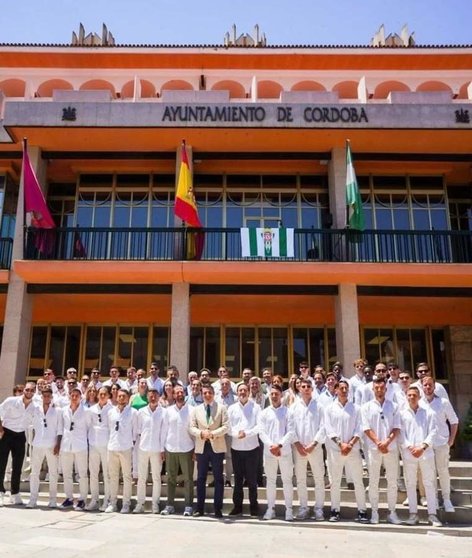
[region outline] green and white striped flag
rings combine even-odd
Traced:
[[[348,207],[348,223],[350,228],[362,231],[364,228],[364,217],[361,197],[353,164],[349,140],[347,141],[346,150],[346,203]]]
[[[294,258],[294,229],[278,228],[241,228],[241,234],[242,256],[247,257],[255,256],[270,258]]]

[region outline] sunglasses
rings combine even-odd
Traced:
[[[43,418],[43,425],[46,429],[48,425],[47,424],[46,418]]]
[[[70,431],[73,431],[74,427],[74,422],[71,422],[70,427]]]
[[[98,420],[100,424],[102,421],[101,413],[98,413]]]
[[[119,431],[119,423],[120,425],[119,421],[116,421],[115,426],[115,431]]]

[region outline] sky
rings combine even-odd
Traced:
[[[78,32],[79,22],[84,24],[86,32],[96,32],[101,35],[102,24],[105,23],[114,36],[117,44],[222,44],[225,33],[236,23],[238,33],[252,33],[256,22],[267,38],[269,45],[367,45],[382,23],[387,34],[399,33],[405,23],[414,34],[417,45],[442,44],[472,44],[472,0],[207,0],[0,0],[0,43],[39,43],[70,44],[73,30]]]

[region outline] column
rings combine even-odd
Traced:
[[[330,211],[333,217],[333,229],[344,229],[346,225],[346,151],[344,147],[334,147],[331,153],[331,159],[329,163],[329,199]]]
[[[23,219],[24,203],[23,185],[21,180],[20,185],[16,218],[15,233],[12,254],[12,268],[10,273],[6,304],[3,337],[0,359],[0,400],[11,395],[13,386],[17,383],[23,383],[28,373],[30,336],[32,317],[32,295],[27,293],[27,284],[14,272],[14,261],[23,259],[24,235]],[[40,183],[45,184],[46,164],[41,158],[41,150],[37,147],[29,147],[29,155],[31,163],[38,177]]]
[[[472,401],[472,325],[456,325],[445,328],[448,352],[448,358],[451,365],[449,380],[450,380],[449,389],[451,400],[458,414],[460,419],[464,419],[468,410],[470,401]]]
[[[176,283],[172,285],[172,304],[171,327],[171,335],[170,364],[177,366],[180,372],[181,379],[185,379],[188,372],[190,339],[190,308],[189,283]]]
[[[361,356],[359,329],[358,304],[356,285],[352,284],[340,284],[338,287],[338,294],[335,300],[336,340],[337,356],[344,366],[344,372],[346,376],[351,376],[353,372],[352,365],[353,361]]]

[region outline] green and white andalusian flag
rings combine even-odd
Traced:
[[[348,207],[348,224],[351,229],[360,230],[360,231],[364,230],[364,217],[361,197],[352,160],[352,156],[349,141],[347,141],[346,150],[346,203]]]
[[[287,258],[294,258],[294,229],[278,228],[241,228],[241,234],[242,256],[246,257]]]

